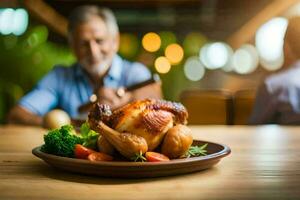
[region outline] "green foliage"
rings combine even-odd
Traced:
[[[206,148],[208,144],[206,143],[207,144],[196,146],[191,146],[188,151],[186,155],[186,157],[194,157],[207,155],[207,151]]]
[[[82,138],[76,135],[74,128],[70,125],[67,125],[63,126],[59,129],[55,129],[50,131],[44,136],[44,140],[45,144],[42,147],[42,151],[47,153],[65,157],[74,157],[74,148],[76,144],[82,144]]]
[[[57,64],[65,65],[69,65],[75,61],[75,58],[72,54],[69,48],[65,45],[55,44],[49,41],[48,40],[48,29],[44,26],[39,25],[37,26],[31,26],[25,34],[19,37],[13,36],[12,35],[6,36],[0,36],[0,57],[1,63],[3,67],[0,70],[0,79],[2,79],[21,86],[24,91],[29,91],[37,82],[39,80]]]
[[[97,142],[99,135],[100,134],[90,129],[89,125],[86,121],[86,123],[83,123],[80,128],[81,138],[82,136],[83,141],[82,145],[89,148],[96,149],[97,149]]]
[[[50,131],[44,136],[44,140],[45,144],[42,147],[42,151],[51,154],[67,157],[74,157],[74,149],[76,144],[81,144],[86,147],[94,149],[98,148],[97,147],[97,140],[100,134],[90,129],[88,123],[83,123],[80,129],[80,134],[77,134],[74,129],[72,125],[67,125],[63,126],[59,129],[55,129]]]
[[[0,100],[5,106],[5,110],[0,110],[0,123],[3,123],[5,116],[10,108],[16,103],[23,94],[31,90],[36,83],[57,64],[66,65],[66,66],[71,64],[76,60],[67,45],[56,44],[48,41],[48,30],[46,26],[38,25],[31,25],[24,35],[18,37],[11,35],[6,36],[0,35],[0,61],[1,65],[0,70],[0,81],[1,87],[0,96]],[[15,86],[12,89],[11,85]]]

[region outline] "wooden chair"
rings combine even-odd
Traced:
[[[234,96],[233,103],[234,101],[233,108],[234,112],[233,117],[233,123],[236,125],[246,125],[251,114],[253,106],[255,100],[255,96],[256,92],[254,89],[249,89],[245,90],[240,90],[235,93]]]
[[[180,98],[181,103],[186,107],[189,113],[189,117],[188,120],[189,124],[223,124],[227,125],[232,124],[232,112],[233,100],[232,95],[229,91],[219,90],[186,90],[181,93]]]

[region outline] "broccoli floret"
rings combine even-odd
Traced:
[[[74,128],[70,125],[67,125],[63,126],[59,129],[57,129],[49,131],[49,133],[44,136],[44,140],[45,144],[43,145],[41,150],[44,152],[60,156],[69,157],[74,157],[74,148],[76,144],[82,144],[82,138],[76,135]]]

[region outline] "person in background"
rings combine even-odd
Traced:
[[[145,98],[161,98],[161,90],[156,85],[143,87],[134,92],[126,92],[119,95],[118,88],[127,87],[143,82],[151,78],[151,73],[145,66],[140,63],[127,61],[117,55],[119,44],[119,29],[115,18],[112,12],[108,9],[90,5],[77,7],[69,16],[68,35],[69,43],[77,59],[76,63],[69,67],[57,66],[39,81],[35,88],[23,97],[15,107],[13,107],[8,116],[8,122],[30,125],[43,125],[43,116],[50,111],[56,108],[64,110],[70,117],[75,118],[79,116],[78,108],[88,102],[91,96],[98,96],[97,100],[101,103],[109,104],[113,109],[129,103],[130,101]]]
[[[289,67],[284,67],[284,71],[268,76],[259,87],[257,92],[253,110],[249,120],[249,124],[284,124],[289,125],[296,124],[300,124],[300,59],[299,61],[300,55],[300,17],[290,18],[284,40],[284,58],[285,60],[284,65]]]

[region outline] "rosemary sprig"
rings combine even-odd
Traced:
[[[185,156],[188,158],[190,157],[194,157],[207,155],[207,151],[206,148],[208,144],[206,143],[207,144],[196,146],[191,146],[187,152]]]
[[[133,160],[135,162],[144,162],[148,160],[143,156],[143,154],[141,150],[140,152],[135,154],[136,155],[132,157],[131,160]]]

